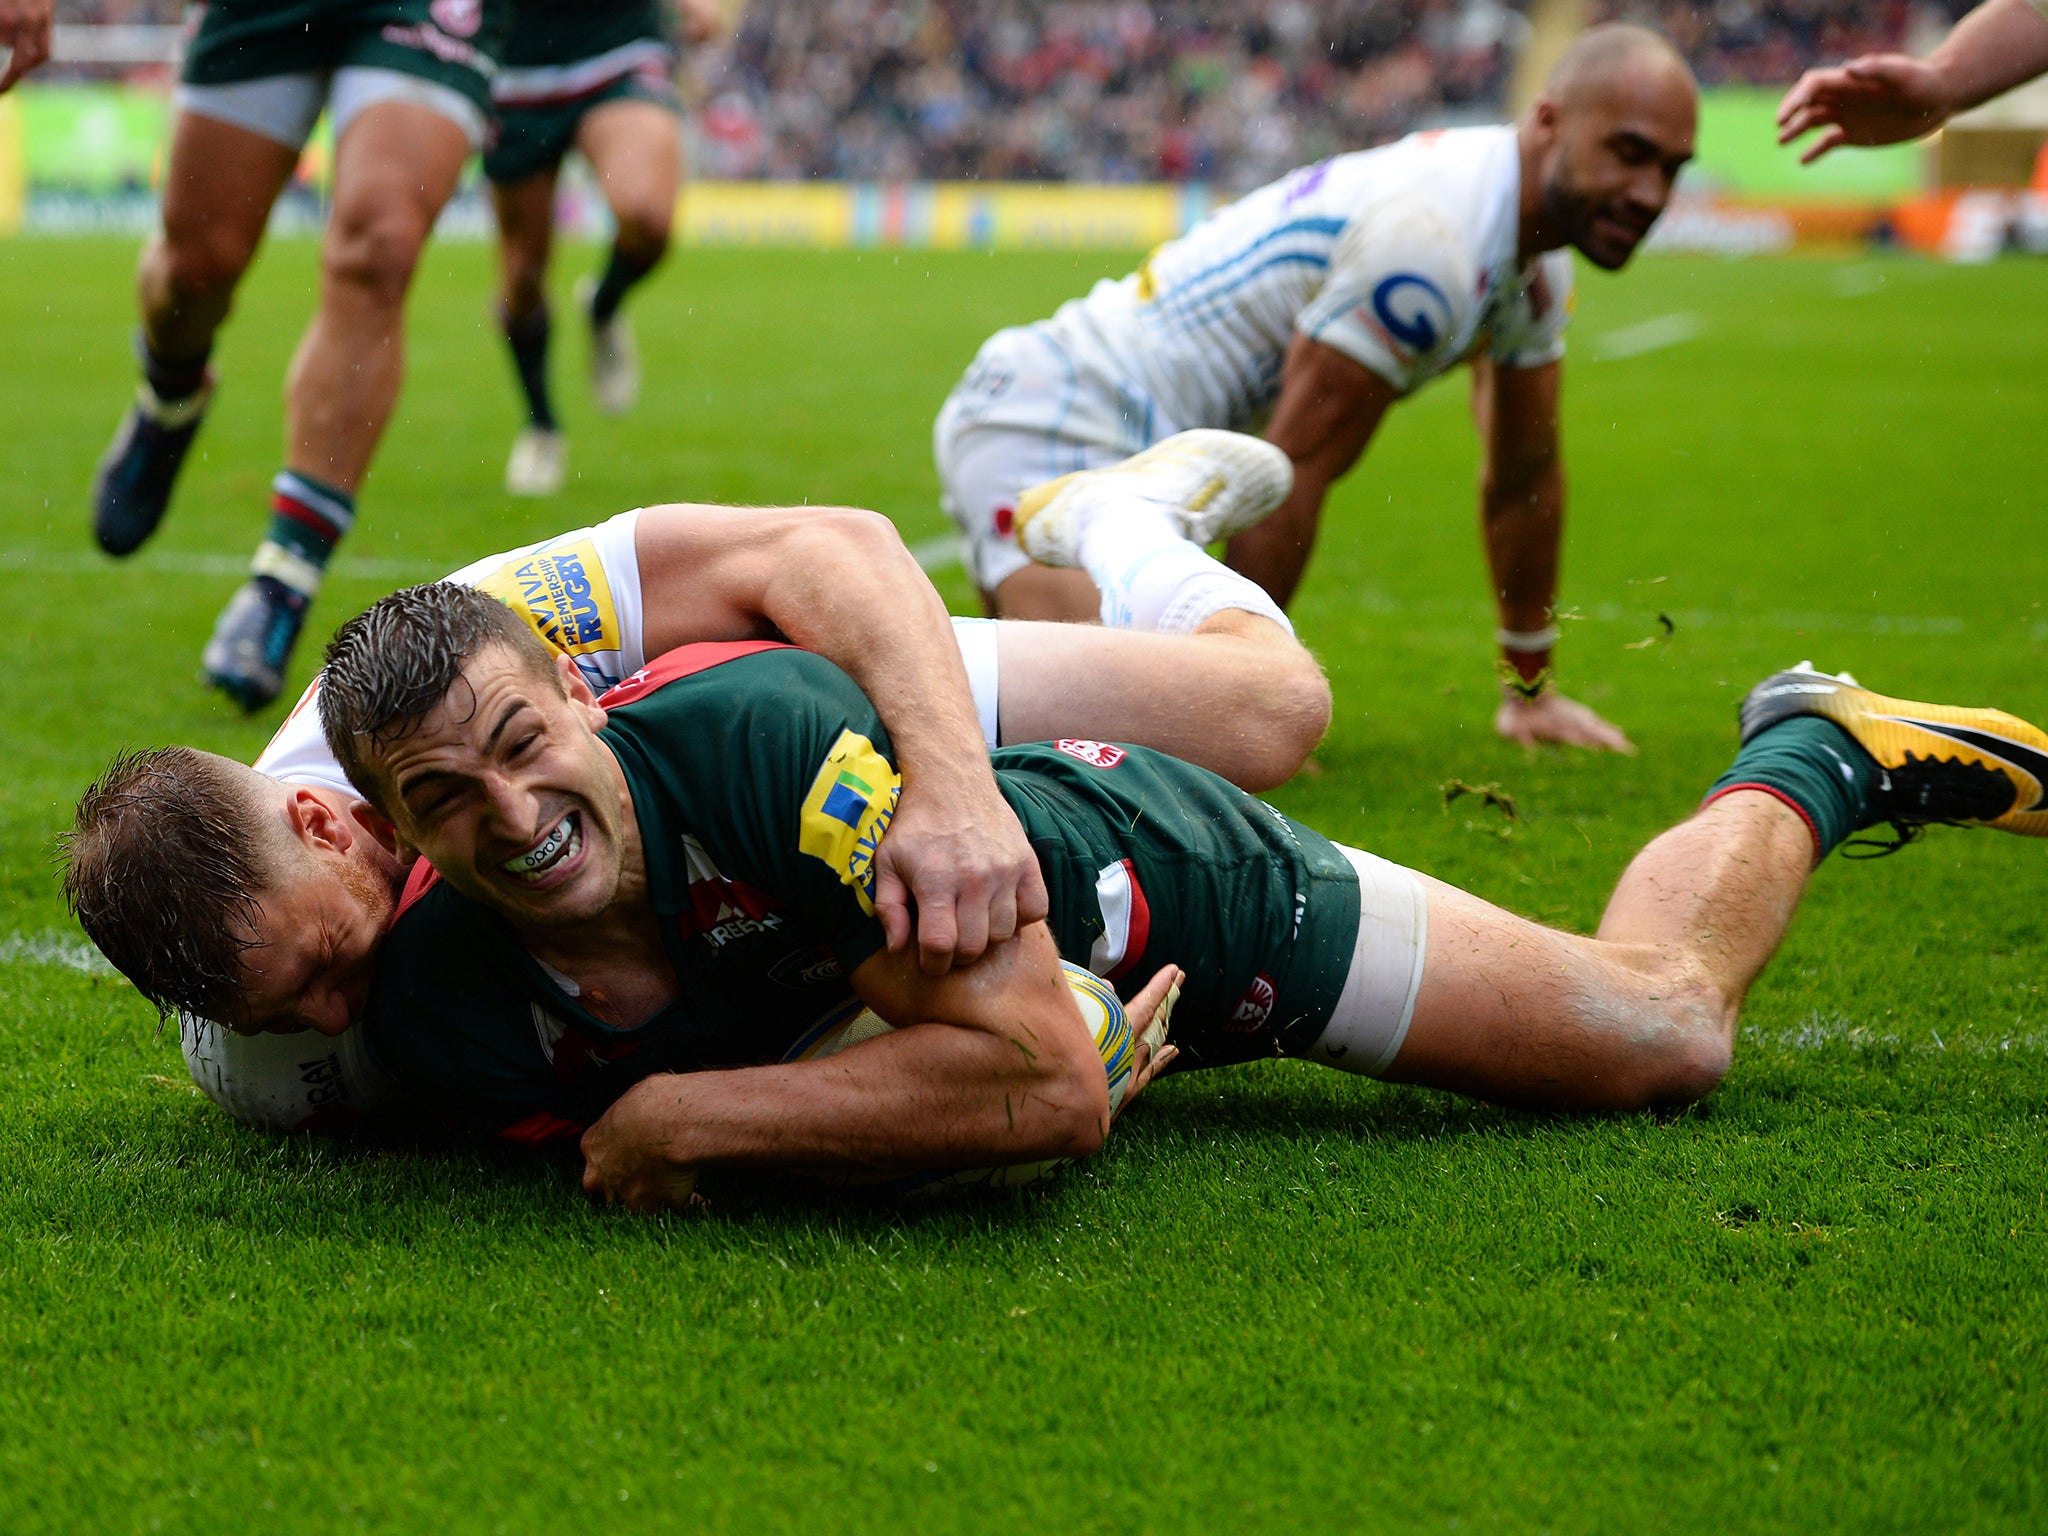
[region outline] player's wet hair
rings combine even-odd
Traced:
[[[261,811],[242,776],[250,770],[213,755],[180,746],[120,754],[80,798],[71,830],[60,837],[63,894],[87,934],[103,954],[162,1015],[179,1009],[216,1020],[228,1016],[240,990],[242,956],[256,944],[259,896],[272,885],[272,869],[261,842]]]
[[[375,779],[366,772],[366,747],[374,749],[405,738],[454,691],[468,688],[461,676],[470,659],[492,644],[506,646],[536,673],[560,688],[550,651],[508,606],[474,587],[438,581],[394,592],[341,626],[327,648],[317,702],[326,742],[356,788],[375,802]]]

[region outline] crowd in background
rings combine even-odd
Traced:
[[[693,174],[704,177],[902,181],[918,179],[1204,181],[1240,189],[1332,152],[1387,142],[1419,125],[1498,118],[1505,109],[1507,74],[1528,31],[1527,0],[748,0],[730,37],[690,53],[682,73],[693,110]],[[1686,51],[1703,82],[1784,85],[1810,64],[1906,45],[1916,27],[1940,30],[1974,0],[1594,0],[1594,19],[1634,19],[1664,31]],[[183,0],[57,0],[59,22],[170,24],[182,19]],[[55,68],[51,78],[110,71]]]
[[[1837,62],[1863,54],[1905,49],[1921,42],[1916,32],[1935,39],[1979,0],[1754,0],[1711,0],[1703,5],[1675,0],[1594,0],[1593,20],[1630,20],[1663,32],[1685,52],[1696,74],[1705,85],[1739,84],[1783,88],[1812,65]]]
[[[729,41],[699,53],[689,67],[700,101],[701,174],[774,177],[1200,180],[1247,186],[1320,155],[1395,138],[1422,119],[1497,113],[1510,62],[1528,27],[1519,10],[1500,0],[974,0],[752,0]]]

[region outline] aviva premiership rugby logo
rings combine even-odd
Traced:
[[[508,562],[477,584],[522,615],[538,636],[554,650],[573,656],[618,648],[615,606],[593,543],[581,540]]]
[[[874,857],[892,819],[900,796],[900,779],[896,771],[867,738],[849,729],[842,731],[819,770],[801,809],[799,850],[826,863],[841,882],[852,888],[864,912],[873,914]]]

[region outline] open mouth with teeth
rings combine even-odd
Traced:
[[[504,861],[500,868],[516,882],[534,888],[541,888],[566,875],[574,866],[583,850],[585,842],[580,812],[572,811],[563,816],[540,840],[524,851]]]

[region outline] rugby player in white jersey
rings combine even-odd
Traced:
[[[835,659],[880,698],[905,746],[906,791],[877,898],[899,946],[915,936],[928,969],[971,959],[1044,911],[1045,894],[1028,846],[995,790],[985,750],[1002,742],[1115,735],[1172,749],[1251,788],[1282,782],[1316,744],[1329,717],[1329,691],[1313,659],[1280,627],[1253,613],[1219,611],[1192,636],[952,620],[886,519],[850,508],[750,509],[676,505],[646,508],[466,567],[453,576],[503,599],[600,694],[678,643],[781,635]],[[320,736],[315,680],[253,769],[178,748],[120,761],[155,765],[124,780],[112,798],[139,821],[213,819],[210,847],[250,844],[235,888],[259,891],[247,915],[253,978],[230,1010],[169,982],[193,1079],[237,1119],[286,1130],[347,1125],[398,1101],[353,1024],[404,869],[387,825],[361,802]],[[146,877],[126,855],[78,879],[129,886]],[[1160,475],[1137,474],[1138,491],[1171,496]],[[237,1031],[206,1021],[207,1013],[233,1013]],[[94,934],[119,964],[123,941]],[[1273,495],[1272,465],[1255,493]]]
[[[1069,472],[1094,470],[1189,428],[1263,429],[1293,462],[1293,492],[1269,519],[1232,537],[1227,561],[1285,606],[1305,570],[1327,491],[1362,455],[1387,408],[1462,361],[1473,363],[1473,409],[1485,455],[1480,494],[1482,530],[1498,608],[1504,668],[1497,728],[1506,738],[1629,750],[1621,731],[1549,686],[1564,496],[1558,436],[1560,369],[1572,287],[1571,247],[1605,270],[1624,266],[1661,212],[1693,147],[1698,90],[1684,62],[1663,38],[1635,27],[1607,26],[1583,34],[1561,59],[1539,99],[1517,125],[1433,132],[1306,167],[1241,199],[1151,255],[1135,273],[1065,305],[1048,321],[1000,332],[985,345],[937,418],[934,448],[946,507],[963,531],[969,567],[994,612],[1006,617],[1081,619],[1148,603],[1146,590],[1126,591],[1129,560],[1081,558],[1062,528],[1039,537],[1029,527],[1044,503],[1026,491]],[[1121,494],[1115,482],[1082,482],[1067,499],[1114,508]],[[1207,558],[1191,548],[1179,554],[1183,583]],[[1138,589],[1162,580],[1156,558],[1134,580]],[[1234,531],[1213,518],[1192,530],[1197,538]]]

